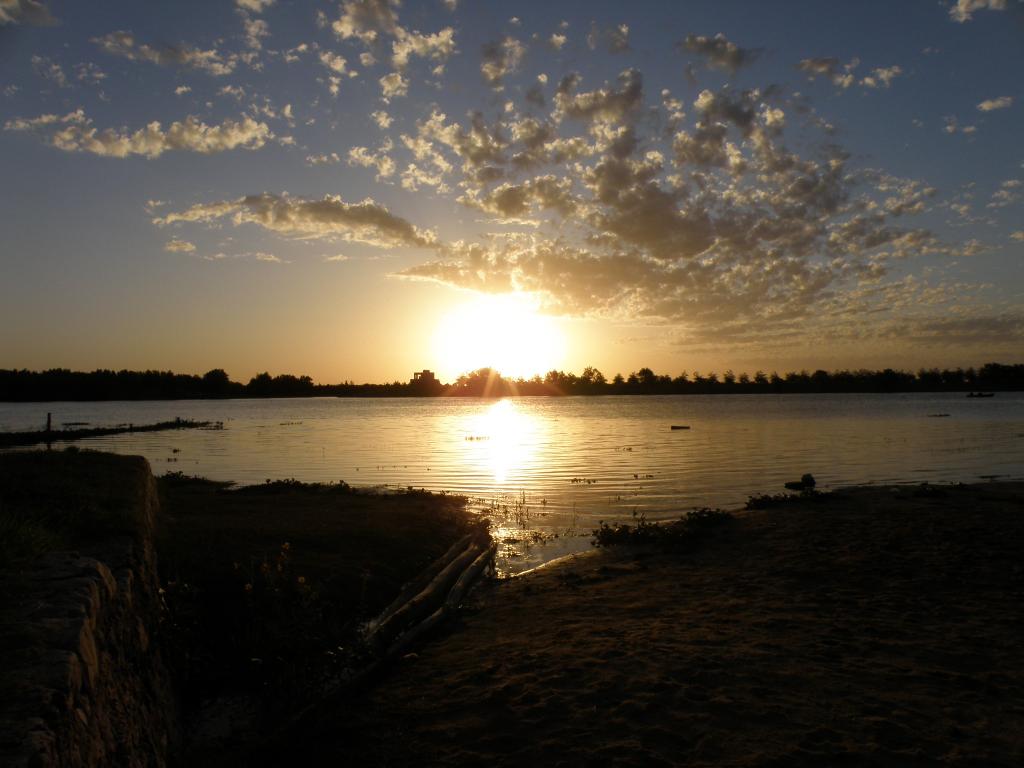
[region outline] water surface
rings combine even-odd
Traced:
[[[55,428],[66,422],[87,422],[90,426],[165,421],[176,417],[224,422],[223,431],[189,430],[117,435],[78,441],[78,446],[146,456],[156,473],[176,471],[246,484],[281,478],[395,488],[412,487],[466,494],[495,517],[503,547],[502,567],[512,572],[588,545],[589,533],[600,521],[626,520],[636,513],[651,519],[671,518],[695,507],[739,507],[753,494],[781,492],[783,483],[810,471],[823,488],[872,483],[977,481],[988,476],[1024,478],[1024,393],[1001,393],[992,399],[971,400],[958,393],[879,395],[710,395],[479,399],[286,399],[17,404],[0,403],[0,429],[38,429],[52,411]]]

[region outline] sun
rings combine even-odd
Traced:
[[[434,333],[434,355],[442,376],[453,377],[485,367],[495,369],[508,378],[529,378],[562,365],[565,349],[564,335],[555,320],[538,312],[536,299],[527,294],[513,293],[496,295],[479,295],[455,308],[442,318]]]

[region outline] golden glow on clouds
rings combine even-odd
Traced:
[[[565,337],[555,319],[537,313],[536,301],[527,294],[484,294],[476,296],[451,310],[437,325],[433,338],[434,355],[441,377],[450,380],[461,374],[489,366],[507,377],[527,378],[564,365]]]

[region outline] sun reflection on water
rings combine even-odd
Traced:
[[[539,428],[538,419],[515,405],[512,400],[502,399],[490,406],[483,412],[472,417],[469,427],[470,437],[476,447],[476,458],[485,465],[493,476],[495,485],[503,486],[522,477],[524,470],[536,453]]]

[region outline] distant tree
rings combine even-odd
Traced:
[[[210,370],[202,376],[202,389],[205,394],[216,396],[222,396],[229,393],[232,384],[228,375],[223,369],[218,368]]]

